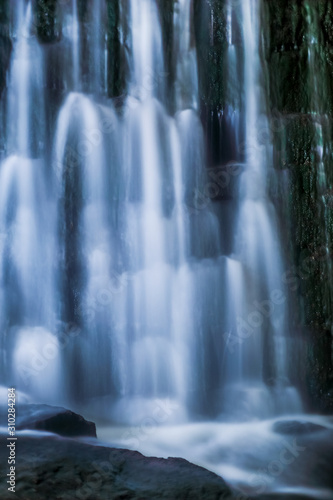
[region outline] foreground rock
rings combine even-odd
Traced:
[[[214,474],[183,459],[177,458],[161,459],[145,457],[137,452],[97,446],[55,436],[34,437],[30,436],[18,436],[17,446],[16,479],[16,495],[7,491],[7,486],[2,482],[0,488],[0,496],[2,500],[16,499],[33,500],[57,499],[68,500],[78,499],[85,500],[116,500],[134,499],[139,500],[156,499],[175,500],[179,499],[198,500],[222,500],[235,499],[225,481]],[[7,447],[1,446],[0,457],[1,464],[7,464]]]
[[[162,459],[145,457],[137,452],[111,448],[90,444],[56,436],[28,436],[18,435],[16,450],[16,484],[15,493],[9,492],[3,478],[0,484],[0,500],[44,500],[48,499],[75,500],[148,500],[152,499],[177,500],[308,500],[308,496],[285,494],[270,494],[254,497],[232,492],[223,479],[213,473],[179,458]],[[6,476],[7,450],[3,445],[0,449],[0,458],[2,477]]]
[[[71,437],[85,436],[96,437],[96,427],[94,423],[86,420],[81,416],[71,411],[64,408],[46,405],[34,404],[21,404],[16,407],[16,429],[21,430],[25,429],[46,431],[58,434],[62,436]],[[1,421],[6,421],[6,412],[7,408],[3,406],[0,410]]]

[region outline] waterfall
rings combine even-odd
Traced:
[[[228,54],[230,67],[236,64],[237,58],[236,49],[233,45],[233,24],[237,18],[241,26],[244,51],[244,100],[245,110],[228,108],[228,114],[236,117],[228,121],[238,150],[244,156],[238,188],[239,205],[236,226],[233,252],[227,259],[227,287],[230,291],[229,308],[231,312],[226,339],[230,354],[235,358],[234,363],[226,358],[225,363],[230,363],[227,390],[228,405],[232,411],[263,416],[286,411],[300,411],[301,405],[297,392],[290,384],[287,362],[287,338],[289,334],[286,313],[288,294],[281,279],[284,271],[275,210],[269,198],[268,183],[272,161],[270,144],[265,141],[260,141],[262,135],[269,129],[265,112],[264,92],[261,87],[262,77],[259,44],[259,1],[249,0],[235,6],[229,5],[227,18],[229,23]],[[245,128],[244,143],[239,143],[238,116],[239,110],[243,115]],[[269,360],[270,367],[264,363],[268,349],[273,355]],[[231,102],[235,100],[233,89],[229,90]],[[272,386],[267,390],[267,383]]]
[[[223,240],[230,207],[224,210],[222,219],[207,193],[218,173],[207,171],[205,134],[200,116],[197,52],[193,28],[191,0],[176,2],[173,17],[174,113],[168,107],[169,80],[158,1],[152,0],[131,0],[121,22],[128,22],[126,42],[122,40],[128,65],[126,92],[120,99],[108,100],[106,6],[102,0],[94,0],[85,14],[80,13],[77,0],[64,7],[63,45],[65,65],[61,66],[59,107],[54,126],[45,126],[50,104],[45,101],[45,48],[38,43],[34,29],[32,4],[21,1],[7,91],[7,156],[0,167],[0,272],[1,348],[9,378],[36,400],[90,406],[115,423],[137,423],[156,408],[157,401],[173,405],[172,418],[176,423],[197,418],[250,419],[301,410],[298,393],[291,385],[289,373],[287,293],[280,279],[284,270],[276,213],[269,197],[271,145],[260,141],[260,131],[267,127],[259,44],[259,0],[227,1],[226,104],[219,117],[232,138],[229,154],[237,171],[233,236],[227,246]],[[235,44],[234,23],[240,26],[244,55]]]
[[[31,35],[32,23],[32,8],[31,3],[20,2],[18,6],[17,33],[10,70],[7,94],[7,158],[1,163],[0,178],[0,228],[1,234],[0,267],[1,348],[4,355],[3,370],[12,370],[13,379],[25,390],[34,393],[37,398],[55,400],[60,386],[60,360],[58,356],[58,343],[55,333],[56,318],[55,313],[56,309],[54,260],[56,251],[54,228],[54,201],[49,199],[47,193],[45,163],[42,156],[45,143],[44,101],[41,92],[43,85],[43,67],[40,49],[35,38]],[[32,357],[37,356],[35,361],[38,365],[38,350],[51,346],[52,354],[47,363],[48,369],[44,379],[38,378],[38,367],[30,365]]]

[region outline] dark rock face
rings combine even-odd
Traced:
[[[71,411],[64,408],[45,405],[31,404],[17,406],[16,423],[16,429],[21,430],[25,429],[46,431],[69,437],[83,436],[96,437],[96,428],[94,423],[86,420],[81,416]],[[0,408],[0,415],[5,414],[6,408]],[[5,416],[2,420],[5,421]]]
[[[1,60],[0,69],[0,98],[5,91],[6,85],[7,72],[10,65],[10,58],[12,50],[12,42],[10,36],[9,11],[9,0],[3,0],[0,4],[0,62]],[[0,117],[0,151],[5,148],[5,126],[4,119]],[[5,105],[1,104],[0,111],[0,116],[4,114],[4,106]]]
[[[223,62],[225,58],[225,53],[227,49],[226,16],[226,10],[223,2],[214,0],[210,2],[204,2],[196,0],[193,7],[195,38],[198,55],[199,83],[200,89],[200,97],[203,103],[211,109],[220,109],[224,103],[226,82],[223,70]]]
[[[122,95],[126,88],[125,81],[125,73],[126,69],[125,66],[126,56],[124,52],[124,49],[120,41],[120,28],[119,28],[121,13],[120,5],[116,2],[112,1],[107,1],[107,16],[108,22],[107,26],[108,34],[108,92],[109,97],[116,97]],[[124,6],[122,7],[126,10]]]
[[[201,116],[206,135],[208,163],[212,166],[217,166],[221,161],[221,151],[222,147],[220,134],[219,115],[225,104],[225,97],[227,82],[227,73],[225,65],[227,46],[226,19],[225,4],[218,0],[213,0],[210,2],[203,2],[199,0],[194,0],[193,5],[194,37],[197,49],[199,85],[199,93],[201,105]]]
[[[156,499],[175,500],[179,499],[198,500],[224,500],[236,498],[223,480],[214,474],[179,458],[160,459],[154,458],[147,458],[136,452],[89,445],[70,440],[53,437],[47,438],[34,438],[21,436],[17,442],[16,487],[15,499],[36,500],[54,499],[71,500],[75,498],[87,500],[107,500],[134,499],[139,500]],[[12,499],[14,494],[9,492],[3,482],[0,486],[0,496],[2,500]],[[2,464],[6,463],[6,448],[1,446],[0,459]]]
[[[61,30],[59,24],[57,9],[57,0],[35,0],[35,24],[37,32],[37,35],[41,43],[51,43],[59,40],[61,34]]]
[[[6,83],[6,72],[9,65],[11,52],[12,48],[12,44],[10,39],[9,18],[9,0],[5,0],[1,2],[0,9],[0,59],[1,63],[0,68],[0,97],[1,95]]]
[[[333,411],[332,300],[332,247],[333,209],[331,188],[332,182],[332,124],[333,102],[332,70],[333,52],[333,22],[331,2],[324,0],[317,2],[312,0],[271,2],[264,0],[262,5],[263,61],[267,69],[268,107],[271,111],[275,168],[288,176],[288,188],[281,191],[274,201],[291,222],[287,236],[286,253],[293,256],[287,283],[295,299],[292,306],[293,329],[302,335],[304,348],[301,356],[305,361],[305,367],[297,366],[298,373],[304,373],[304,388],[309,392],[311,405],[323,411]]]

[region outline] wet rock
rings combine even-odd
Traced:
[[[180,499],[203,500],[224,500],[236,498],[223,479],[208,471],[179,458],[160,459],[143,457],[140,453],[87,444],[57,437],[37,438],[19,436],[17,447],[16,482],[16,493],[15,498],[27,500],[44,500],[48,498],[67,500],[75,498],[90,500],[107,500],[134,499],[141,500],[156,499],[175,500]],[[12,499],[13,494],[8,491],[3,482],[0,486],[0,496],[2,500]],[[6,462],[6,448],[1,446],[0,455],[1,464]]]
[[[16,407],[16,429],[21,430],[25,429],[46,431],[69,437],[80,436],[85,436],[96,437],[96,428],[94,423],[86,420],[81,416],[71,411],[64,408],[45,405],[31,404],[24,404]],[[2,407],[0,411],[2,417],[1,420],[4,421],[4,414],[7,408]]]
[[[37,32],[38,39],[42,43],[51,43],[55,42],[59,40],[61,36],[61,27],[59,23],[57,8],[57,0],[36,0],[35,5],[35,16],[34,21]]]
[[[289,435],[295,435],[308,434],[327,430],[326,428],[318,424],[312,422],[291,420],[292,421],[284,421],[276,422],[273,426],[273,431],[277,433]]]
[[[332,280],[328,279],[332,263],[332,252],[330,246],[333,216],[330,187],[332,183],[331,149],[332,145],[333,81],[332,77],[333,39],[332,4],[327,0],[318,1],[312,0],[283,0],[276,2],[264,0],[262,4],[262,30],[263,34],[262,55],[266,70],[269,108],[272,114],[271,124],[276,123],[276,112],[282,125],[274,134],[273,140],[275,169],[289,169],[289,203],[282,185],[283,198],[275,200],[276,206],[280,206],[291,222],[288,236],[294,252],[296,269],[300,269],[310,262],[312,270],[302,274],[290,288],[302,296],[302,303],[294,306],[294,330],[298,329],[303,343],[307,343],[302,354],[305,367],[304,376],[298,377],[303,368],[296,361],[298,378],[304,380],[303,393],[309,392],[309,405],[317,411],[331,413],[333,408],[332,387],[332,337],[331,333],[332,303]],[[328,248],[327,258],[318,258],[322,247]]]
[[[6,77],[10,62],[10,58],[12,49],[12,42],[10,37],[9,10],[9,0],[2,0],[0,7],[0,59],[1,63],[0,68],[0,97],[6,86]],[[2,146],[2,141],[0,138],[0,149]]]

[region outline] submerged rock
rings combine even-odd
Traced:
[[[308,434],[328,430],[323,426],[307,421],[289,420],[291,421],[282,421],[276,422],[273,426],[273,431],[282,434],[286,434],[290,435],[291,434],[295,435]]]

